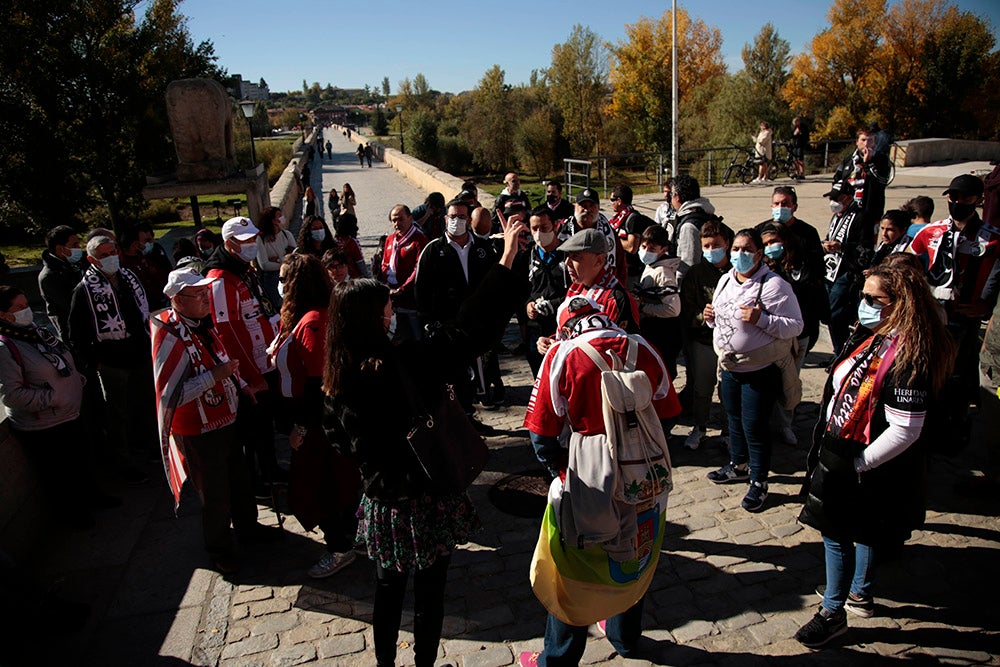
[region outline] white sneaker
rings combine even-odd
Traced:
[[[356,560],[357,555],[353,550],[348,552],[338,553],[334,552],[325,554],[316,565],[309,569],[307,573],[309,577],[319,579],[331,576],[342,569],[346,567]]]
[[[780,431],[780,436],[785,443],[791,445],[797,445],[799,440],[791,427],[783,427]]]
[[[707,435],[706,430],[696,426],[694,426],[684,443],[684,447],[692,450],[696,450]]]

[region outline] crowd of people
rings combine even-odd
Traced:
[[[996,316],[1000,269],[1000,211],[979,177],[959,174],[945,191],[949,217],[932,223],[925,200],[885,211],[886,161],[864,128],[826,193],[832,216],[825,239],[797,216],[797,192],[787,185],[773,188],[768,219],[754,227],[732,231],[691,176],[680,175],[664,184],[664,201],[651,219],[635,209],[628,185],[613,188],[606,218],[597,191],[585,187],[569,202],[557,181],[546,182],[546,199],[536,206],[511,172],[493,210],[481,207],[473,181],[448,201],[438,192],[413,209],[401,202],[388,210],[387,232],[369,263],[357,240],[356,196],[348,183],[326,203],[333,229],[317,211],[318,196],[308,187],[298,237],[277,208],[226,221],[218,237],[203,229],[169,257],[146,224],[120,234],[95,228],[83,240],[71,226],[49,231],[39,283],[53,329],[37,325],[22,291],[0,286],[0,394],[12,427],[39,471],[54,518],[79,529],[94,525],[93,509],[115,505],[117,499],[78,484],[88,464],[77,442],[102,443],[124,482],[144,483],[146,461],[161,461],[176,504],[189,477],[201,500],[204,546],[214,569],[229,574],[241,567],[231,532],[244,545],[276,540],[281,531],[258,523],[256,502],[288,484],[290,509],[305,530],[321,529],[327,549],[307,575],[330,577],[364,553],[375,563],[374,637],[377,664],[393,665],[408,574],[415,575],[415,662],[430,665],[437,655],[449,558],[481,525],[468,495],[437,488],[406,441],[417,411],[385,408],[386,390],[433,400],[452,391],[475,427],[489,435],[474,408],[505,400],[497,355],[506,326],[514,316],[536,384],[524,420],[539,461],[556,481],[572,477],[580,460],[566,434],[607,437],[601,415],[601,373],[590,352],[647,376],[659,426],[669,436],[683,410],[693,425],[678,441],[695,450],[706,440],[717,384],[729,459],[706,475],[713,484],[745,483],[744,511],[765,509],[773,441],[798,442],[792,424],[804,358],[827,325],[834,353],[806,465],[801,522],[820,530],[827,556],[820,611],[795,636],[803,645],[817,649],[847,630],[845,611],[871,616],[876,565],[923,523],[923,457],[943,432],[954,442],[969,437],[973,403],[990,430],[1000,427],[1000,327],[990,326],[980,354],[980,324]],[[550,612],[542,653],[520,655],[520,664],[577,664],[587,631]],[[641,633],[642,595],[602,625],[619,654],[631,656]],[[274,434],[287,434],[292,452],[289,471],[278,465]],[[674,389],[679,358],[686,365],[686,387]],[[993,450],[987,483],[996,484],[997,452]]]

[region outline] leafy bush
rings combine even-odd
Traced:
[[[140,216],[140,221],[147,221],[154,225],[160,223],[178,221],[182,219],[179,210],[180,205],[177,199],[159,199],[150,201],[146,209]]]
[[[437,166],[442,170],[453,175],[467,174],[473,171],[473,159],[471,153],[456,136],[442,136],[438,135],[438,152],[439,156]]]

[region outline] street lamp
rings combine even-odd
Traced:
[[[305,126],[305,122],[307,118],[306,114],[300,112],[300,127],[303,143],[305,140],[305,132],[304,130]]]
[[[403,108],[402,105],[396,105],[396,110],[399,115],[400,129],[401,153],[405,153],[405,147],[403,129],[403,119],[402,112]]]
[[[251,121],[254,115],[255,107],[255,102],[250,100],[240,101],[239,105],[243,114],[247,121],[250,137],[251,148],[252,168],[256,169],[257,163],[255,151],[252,122]]]

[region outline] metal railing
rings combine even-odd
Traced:
[[[575,188],[584,187],[598,181],[605,197],[616,184],[628,184],[636,193],[658,191],[665,180],[673,176],[670,172],[671,155],[669,151],[596,155],[581,159],[564,159],[567,185],[574,176]],[[678,157],[678,173],[694,176],[702,186],[721,184],[725,171],[732,159],[734,148],[729,146],[680,150]],[[807,174],[826,172],[836,168],[844,157],[854,149],[855,144],[853,139],[835,139],[815,143],[805,153],[805,169]],[[581,178],[586,178],[586,185],[579,185]],[[753,150],[752,145],[746,150]]]

